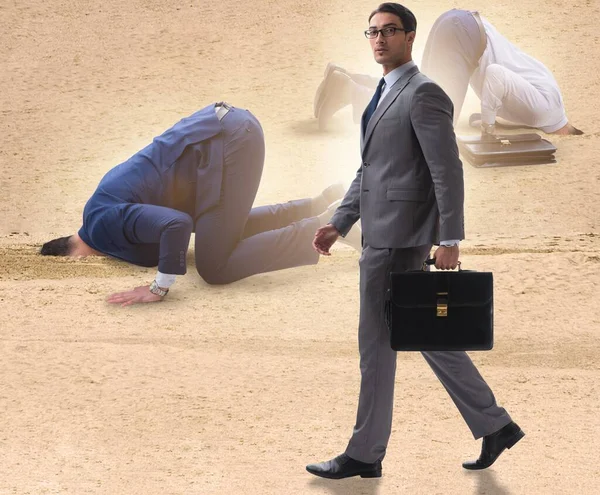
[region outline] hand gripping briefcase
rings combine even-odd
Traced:
[[[491,272],[480,272],[460,269],[456,271],[428,271],[426,265],[436,262],[432,259],[425,262],[422,270],[403,272],[391,272],[390,277],[390,287],[385,305],[385,317],[391,336],[391,348],[397,351],[457,351],[490,350],[493,346],[493,276]]]

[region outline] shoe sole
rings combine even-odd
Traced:
[[[379,478],[382,476],[382,472],[381,470],[377,470],[369,473],[364,473],[360,474],[360,477],[363,478]]]
[[[338,71],[343,73],[347,73],[345,70],[335,64],[336,63],[329,62],[326,67],[324,71],[323,79],[316,91],[314,100],[313,105],[313,113],[315,118],[319,118],[320,111],[324,101],[321,101],[321,96],[325,90],[328,84],[328,79],[331,73]]]
[[[519,430],[511,439],[505,448],[510,449],[520,440],[525,436],[525,433],[521,430]]]
[[[315,118],[318,118],[322,104],[321,97],[326,87],[328,82],[328,78],[331,72],[335,71],[335,65],[331,63],[328,63],[324,72],[323,79],[319,85],[315,94],[313,105],[313,113]]]
[[[522,430],[520,430],[512,436],[507,443],[505,447],[498,455],[490,464],[484,466],[480,466],[466,467],[463,464],[463,468],[469,470],[481,470],[486,469],[493,465],[497,461],[500,456],[506,449],[510,449],[526,435]]]
[[[332,204],[343,199],[345,194],[346,190],[342,183],[336,183],[331,185],[324,189],[321,193],[322,196],[328,204],[326,209],[329,209]]]
[[[382,470],[378,470],[360,473],[357,473],[345,476],[331,476],[321,473],[314,472],[307,469],[309,473],[322,478],[328,479],[332,479],[336,480],[339,479],[343,479],[358,476],[362,478],[380,478],[382,475]]]

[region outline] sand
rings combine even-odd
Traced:
[[[474,441],[452,402],[419,354],[399,355],[393,431],[381,480],[324,481],[306,474],[304,465],[335,456],[344,450],[355,418],[359,381],[357,342],[358,290],[357,252],[340,248],[317,265],[255,276],[228,286],[208,286],[196,274],[190,253],[189,271],[163,303],[122,308],[105,304],[106,294],[151,282],[154,271],[96,257],[81,261],[42,258],[35,253],[41,242],[79,229],[82,207],[102,176],[180,118],[213,101],[224,100],[252,110],[265,127],[268,155],[256,205],[314,195],[334,180],[350,182],[359,163],[357,131],[347,109],[336,115],[332,132],[320,133],[312,116],[312,99],[326,63],[332,59],[351,70],[379,74],[362,33],[373,2],[257,0],[218,3],[147,1],[70,2],[32,0],[0,4],[0,193],[0,494],[332,494],[590,494],[599,492],[600,321],[597,290],[600,283],[599,162],[598,0],[573,3],[510,0],[494,5],[475,0],[465,7],[478,8],[501,32],[552,69],[561,86],[570,121],[587,133],[580,137],[550,137],[558,148],[556,165],[480,170],[465,164],[467,238],[461,246],[463,267],[494,272],[496,292],[496,345],[492,352],[470,353],[498,399],[525,431],[527,437],[486,472],[468,473],[460,462],[478,456],[480,441]],[[455,5],[442,1],[408,3],[420,20],[414,58],[419,62],[427,33],[438,14]],[[463,115],[477,106],[471,94]],[[469,132],[463,121],[456,133]]]

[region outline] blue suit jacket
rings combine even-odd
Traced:
[[[183,119],[159,136],[149,145],[124,162],[110,170],[101,180],[96,190],[85,206],[83,216],[83,225],[79,232],[81,239],[94,249],[108,255],[142,266],[157,266],[162,273],[182,274],[186,272],[185,258],[195,220],[201,214],[218,203],[220,198],[223,163],[222,127],[212,104]]]

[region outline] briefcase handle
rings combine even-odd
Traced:
[[[422,271],[427,271],[427,267],[428,265],[430,266],[435,264],[436,260],[436,258],[434,257],[424,261],[422,267]],[[461,263],[459,260],[457,266],[459,272],[462,271],[463,271],[461,267]]]

